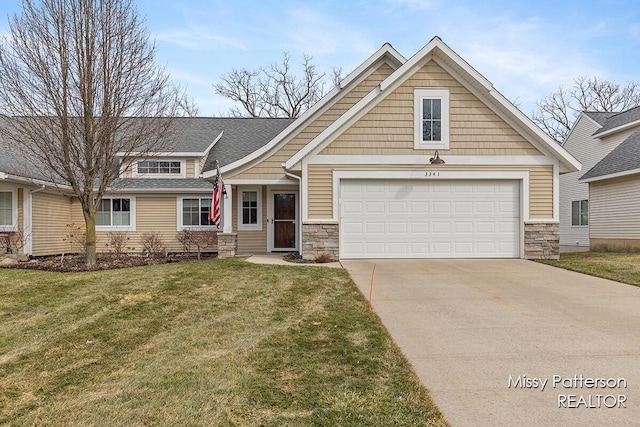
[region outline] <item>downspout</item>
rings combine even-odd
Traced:
[[[298,243],[299,253],[302,258],[302,210],[303,203],[302,196],[303,192],[301,186],[301,177],[298,176],[287,171],[285,163],[281,163],[285,176],[292,178],[298,181],[299,213],[299,232],[297,237],[298,239]]]

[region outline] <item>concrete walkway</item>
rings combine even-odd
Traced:
[[[269,253],[267,254],[255,254],[249,255],[246,261],[251,263],[258,264],[276,265],[297,266],[315,266],[331,268],[343,268],[340,262],[316,263],[302,263],[290,262],[283,260],[283,253]]]
[[[436,403],[453,426],[631,426],[640,424],[640,288],[579,274],[524,260],[350,260],[341,262],[368,299],[372,267],[376,263],[373,291],[373,307],[432,395]],[[606,382],[596,381],[596,386],[586,379],[605,378]]]

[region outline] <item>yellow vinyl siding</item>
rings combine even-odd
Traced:
[[[261,212],[262,230],[258,231],[254,231],[238,230],[238,203],[237,203],[239,195],[237,186],[234,186],[232,199],[233,201],[232,212],[233,222],[233,227],[237,235],[237,254],[258,253],[262,253],[267,252],[267,198],[266,187],[262,187],[261,204]]]
[[[198,159],[187,159],[186,162],[186,178],[195,178],[195,163]]]
[[[70,198],[66,196],[42,192],[32,193],[32,255],[37,256],[51,255],[58,254],[76,252],[77,248],[68,241],[63,240],[68,233],[68,229],[67,224],[72,223],[72,203]],[[84,221],[78,224],[84,229]]]
[[[142,235],[146,232],[158,232],[164,243],[168,252],[182,252],[183,248],[177,239],[177,207],[177,197],[209,198],[210,194],[181,194],[141,195],[135,195],[136,231],[125,231],[127,239],[124,249],[128,252],[142,253],[143,249],[141,242]],[[107,245],[109,241],[109,231],[96,231],[97,251],[105,253],[110,252],[111,248]],[[84,230],[84,221],[79,201],[74,199],[72,219],[75,224],[80,224]],[[116,195],[108,195],[104,197],[120,197]],[[124,195],[123,197],[129,197],[132,195]]]
[[[167,251],[172,252],[183,252],[182,245],[176,240],[177,230],[177,195],[171,195],[149,196],[141,195],[137,195],[135,199],[136,223],[136,231],[125,231],[128,240],[125,244],[125,250],[128,252],[142,252],[143,248],[140,239],[145,232],[155,232],[159,233],[166,246]],[[97,231],[98,251],[103,252],[110,252],[111,250],[107,244],[109,241],[109,231]]]
[[[326,165],[308,165],[308,179],[307,183],[308,193],[308,213],[309,219],[328,219],[333,217],[332,187],[333,183],[332,178],[333,167]]]
[[[541,153],[494,113],[481,101],[433,61],[429,62],[331,143],[319,154],[346,155],[408,155],[423,154],[424,150],[414,150],[414,88],[448,88],[450,92],[450,150],[440,150],[449,155],[540,155]]]
[[[437,170],[432,166],[400,165],[315,165],[308,165],[308,219],[332,219],[333,201],[332,193],[333,189],[332,173],[335,170]],[[443,167],[439,170],[448,171],[482,171],[493,170],[497,171],[504,170],[529,170],[529,184],[530,188],[529,197],[529,219],[553,219],[553,166],[549,165],[539,166],[528,166],[490,165],[461,167],[452,165]]]
[[[530,168],[529,184],[530,188],[529,195],[529,213],[530,219],[548,219],[553,218],[553,170],[552,166]]]
[[[318,118],[301,131],[286,144],[270,156],[255,166],[239,174],[232,176],[236,179],[275,179],[280,178],[284,175],[281,164],[285,162],[343,114],[376,86],[394,71],[388,64],[383,64],[362,82],[332,106]]]
[[[183,252],[183,247],[177,239],[178,232],[177,227],[178,204],[177,203],[178,196],[182,197],[205,198],[210,197],[210,195],[200,194],[170,194],[166,195],[135,195],[136,231],[124,231],[128,239],[125,245],[127,252],[135,252],[139,253],[143,251],[141,240],[143,234],[149,232],[155,232],[159,233],[165,245],[168,252]],[[111,250],[107,244],[109,241],[109,231],[97,231],[98,252],[109,252]],[[215,250],[215,248],[209,248],[205,251]]]

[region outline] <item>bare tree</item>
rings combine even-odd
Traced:
[[[272,64],[268,67],[263,67],[258,70],[234,69],[229,73],[222,75],[220,82],[213,85],[216,93],[237,102],[239,106],[230,108],[230,114],[235,117],[287,117],[296,118],[316,103],[325,93],[325,82],[326,74],[319,71],[317,67],[312,61],[312,57],[306,54],[302,58],[302,77],[296,76],[291,64],[290,56],[284,52],[281,62]],[[342,69],[333,70],[332,80],[334,85],[340,84]]]
[[[96,212],[107,189],[119,174],[118,156],[135,157],[162,150],[162,141],[166,141],[172,126],[172,117],[183,115],[186,106],[190,105],[182,90],[173,86],[166,70],[155,63],[156,48],[135,8],[132,0],[21,0],[22,11],[10,19],[9,32],[0,45],[0,112],[4,119],[3,129],[16,147],[39,168],[51,181],[69,186],[80,200],[86,227],[86,258],[88,266],[94,264],[96,256]]]
[[[587,78],[582,76],[575,79],[572,87],[568,89],[559,86],[557,90],[536,103],[536,108],[532,115],[532,119],[544,131],[557,141],[561,143],[565,140],[575,120],[582,111],[590,111],[607,112],[622,111],[640,105],[640,85],[635,82],[630,82],[623,86],[614,82],[596,77]]]

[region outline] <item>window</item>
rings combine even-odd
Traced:
[[[182,227],[186,228],[207,226],[211,226],[215,228],[215,222],[208,220],[209,212],[211,207],[212,199],[210,198],[182,198]]]
[[[96,218],[96,226],[103,229],[107,228],[126,229],[133,230],[134,225],[133,222],[134,215],[132,214],[133,210],[133,199],[128,197],[126,198],[112,198],[103,198],[98,208]]]
[[[175,177],[182,177],[184,171],[183,162],[179,160],[146,160],[142,161],[138,161],[136,165],[135,175],[165,175]]]
[[[582,200],[578,201],[572,201],[571,212],[571,226],[584,226],[588,225],[588,200]]]
[[[449,149],[449,91],[445,89],[415,89],[414,94],[414,100],[415,138],[414,145],[416,149]]]
[[[15,226],[14,221],[14,197],[12,191],[0,191],[0,231],[8,231]]]
[[[261,217],[261,191],[258,189],[245,189],[240,191],[240,195],[238,203],[238,230],[262,230]]]

